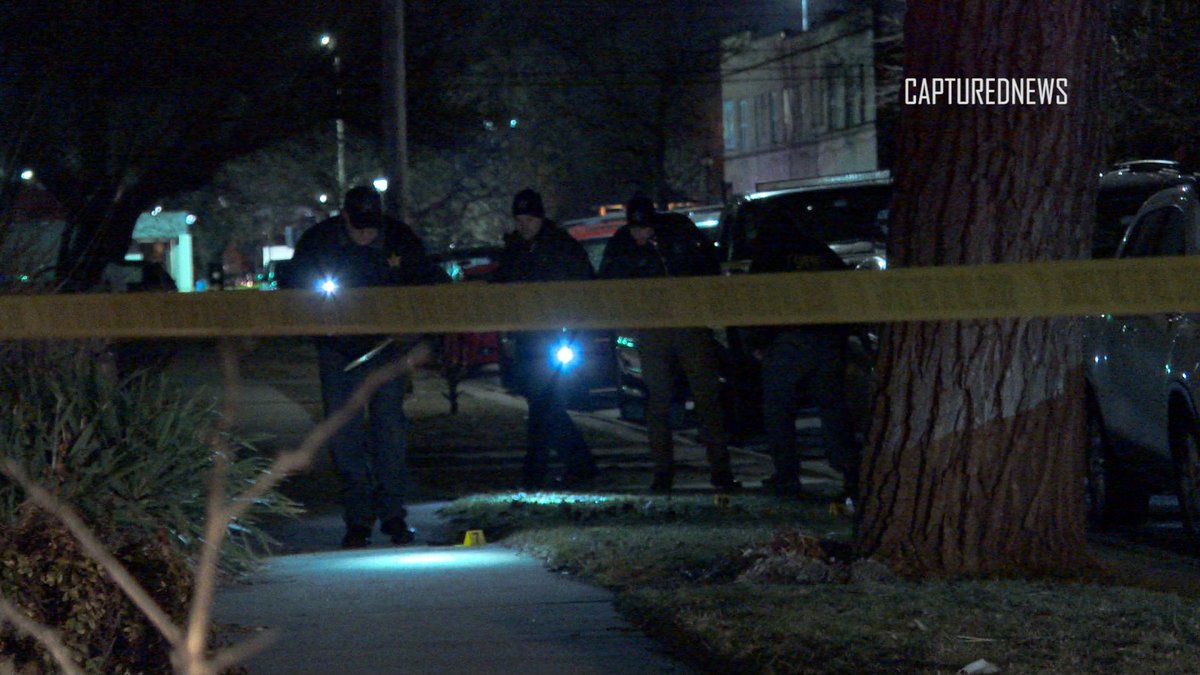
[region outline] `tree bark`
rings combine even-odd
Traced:
[[[863,495],[857,539],[858,551],[910,576],[1021,574],[1074,574],[1090,562],[1085,539],[1082,378],[1078,323],[1070,318],[1028,319],[894,324],[884,331],[879,366],[879,390],[863,471]],[[1106,12],[1103,0],[933,0],[909,3],[905,27],[905,78],[1067,78],[1067,105],[906,104],[902,101],[889,262],[894,267],[1086,258],[1092,228],[1096,175],[1101,163],[1099,83]]]

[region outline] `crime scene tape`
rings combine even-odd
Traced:
[[[31,295],[0,295],[0,339],[105,337],[120,338],[308,335],[327,334],[455,332],[571,328],[623,328],[913,321],[1102,314],[1135,314],[1200,311],[1200,256],[1114,260],[1020,263],[856,271],[491,285],[474,283],[418,287],[346,289],[328,297],[309,291]]]

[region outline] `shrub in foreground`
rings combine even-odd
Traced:
[[[20,354],[0,353],[0,455],[20,463],[31,477],[79,512],[109,550],[120,559],[171,615],[179,619],[184,614],[193,579],[191,563],[201,544],[208,481],[215,451],[212,441],[217,415],[213,405],[173,390],[159,378],[140,376],[118,382],[104,372],[93,359],[81,358],[79,350],[59,346]],[[66,530],[54,519],[35,510],[15,483],[0,476],[0,592],[34,619],[57,629],[90,672],[170,672],[166,643],[93,561],[83,556]],[[232,526],[222,553],[222,567],[229,572],[250,565],[258,548],[271,543],[255,522],[266,514],[294,515],[297,505],[272,492]],[[241,451],[231,459],[226,491],[234,496],[260,476],[268,462],[227,434],[224,446]],[[30,641],[17,637],[11,626],[0,626],[0,665],[6,656],[27,669],[50,663]]]

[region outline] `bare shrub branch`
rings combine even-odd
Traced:
[[[35,639],[47,649],[66,675],[82,675],[83,671],[78,668],[71,651],[62,641],[59,632],[52,628],[41,624],[25,615],[19,608],[0,596],[0,619],[6,620],[11,623],[21,632]]]
[[[99,564],[171,645],[173,669],[185,675],[213,675],[265,649],[278,635],[269,630],[233,646],[207,654],[207,639],[211,629],[211,615],[217,583],[219,554],[230,524],[293,472],[308,466],[318,451],[339,428],[353,419],[366,406],[378,387],[428,361],[431,349],[423,341],[404,355],[370,372],[345,405],[317,424],[294,450],[283,451],[248,489],[238,495],[226,496],[225,489],[229,463],[235,452],[225,434],[234,426],[241,393],[235,344],[227,339],[219,344],[225,393],[221,416],[210,438],[214,461],[208,489],[205,529],[186,629],[182,631],[120,562],[103,545],[75,510],[31,479],[22,466],[10,458],[0,459],[0,472],[17,482],[33,503],[63,523],[78,542],[84,554]],[[26,617],[18,608],[0,596],[0,615],[48,649],[66,674],[81,673],[57,632]]]

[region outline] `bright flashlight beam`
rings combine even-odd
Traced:
[[[563,365],[569,365],[575,358],[575,354],[573,349],[568,345],[562,345],[556,351],[555,356],[558,362]]]
[[[336,281],[331,278],[325,278],[319,282],[318,287],[319,290],[327,295],[332,295],[337,291],[339,287]]]

